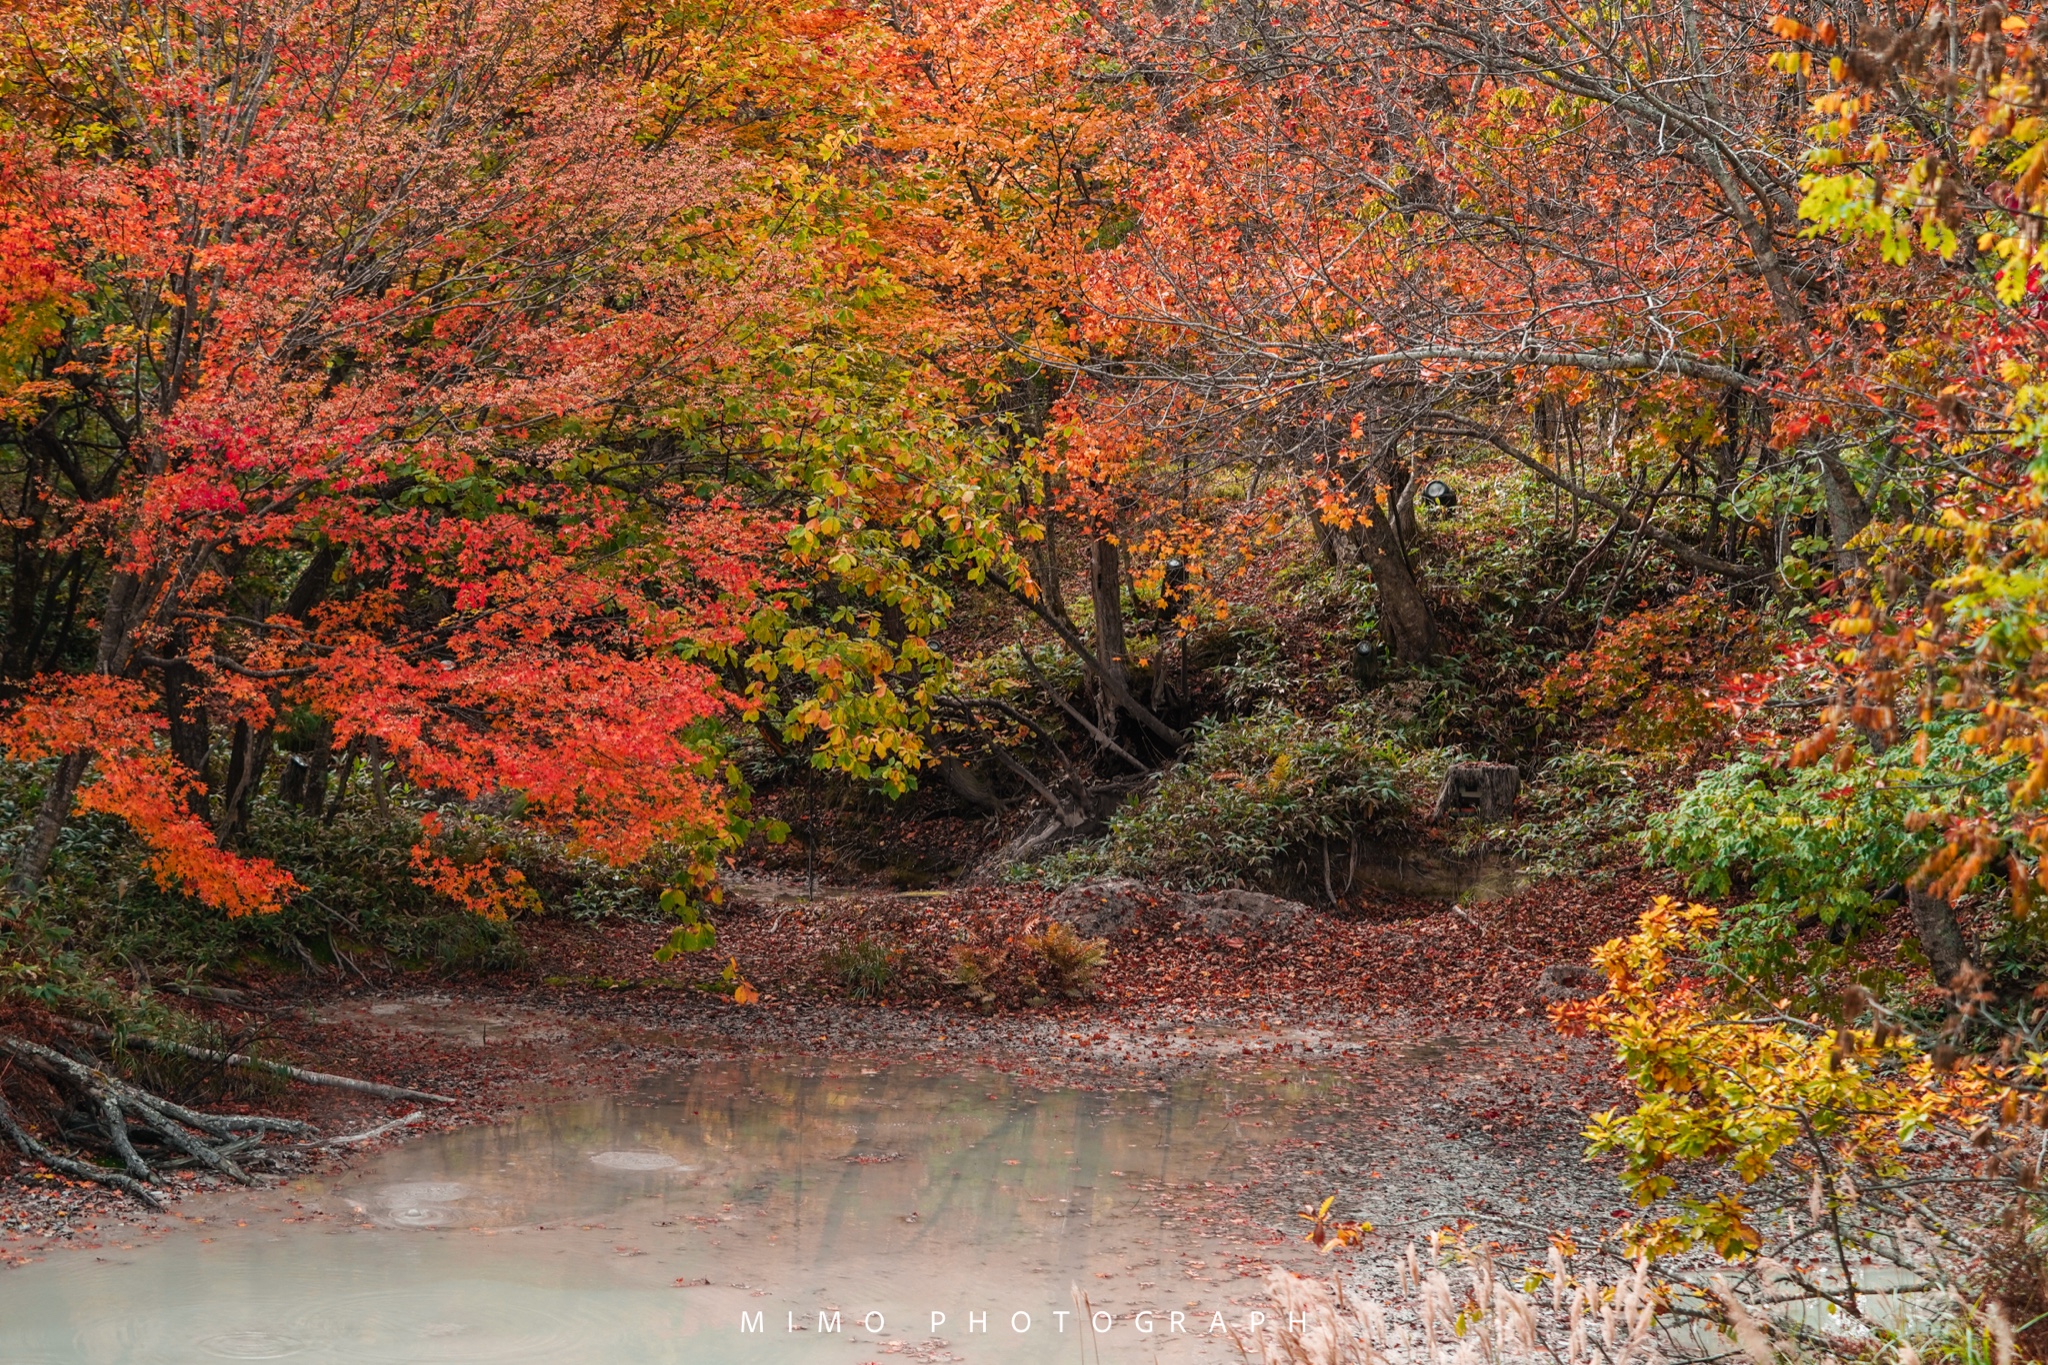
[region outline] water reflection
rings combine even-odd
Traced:
[[[634,1096],[551,1106],[501,1125],[414,1141],[331,1184],[296,1190],[297,1210],[272,1192],[220,1204],[249,1227],[129,1251],[112,1264],[65,1256],[0,1277],[0,1359],[43,1362],[338,1361],[811,1361],[847,1365],[898,1352],[932,1360],[1055,1360],[1077,1349],[1084,1332],[1108,1359],[1223,1359],[1224,1338],[1197,1336],[1217,1311],[1238,1322],[1256,1286],[1223,1273],[1207,1220],[1229,1214],[1229,1189],[1264,1145],[1294,1135],[1341,1098],[1324,1076],[1184,1077],[1163,1093],[1034,1088],[993,1070],[893,1066],[860,1073],[809,1060],[708,1064]],[[1075,1310],[1074,1285],[1115,1325],[1096,1338]],[[1163,1315],[1142,1338],[1131,1316],[1146,1307]],[[1176,1336],[1157,1331],[1170,1309],[1191,1326]]]

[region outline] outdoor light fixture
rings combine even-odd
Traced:
[[[1384,653],[1377,641],[1363,640],[1356,644],[1352,652],[1352,672],[1359,685],[1364,688],[1375,687],[1381,680],[1381,674],[1384,662]]]
[[[1164,577],[1166,586],[1171,591],[1176,592],[1187,585],[1189,578],[1187,566],[1179,557],[1166,559],[1164,566]]]
[[[1421,493],[1422,500],[1431,507],[1443,510],[1455,508],[1457,504],[1456,494],[1446,482],[1432,479],[1423,489]]]

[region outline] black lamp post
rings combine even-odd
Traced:
[[[1355,645],[1352,652],[1352,670],[1354,678],[1362,689],[1372,689],[1381,682],[1385,658],[1384,651],[1376,641],[1362,640]]]
[[[1186,563],[1180,557],[1170,557],[1164,563],[1164,586],[1161,597],[1162,607],[1172,608],[1189,582],[1189,573]],[[1178,637],[1178,678],[1181,696],[1187,695],[1186,675],[1187,640],[1185,634],[1176,629]]]
[[[1421,493],[1422,500],[1434,509],[1449,510],[1457,507],[1457,498],[1453,489],[1442,480],[1433,479],[1425,485]]]

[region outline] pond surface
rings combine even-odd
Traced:
[[[0,1275],[0,1360],[9,1365],[169,1365],[226,1360],[416,1364],[435,1362],[812,1362],[852,1365],[896,1355],[927,1361],[1071,1361],[1084,1344],[1104,1359],[1206,1361],[1236,1356],[1215,1316],[1235,1327],[1263,1303],[1247,1257],[1260,1254],[1236,1191],[1274,1147],[1323,1122],[1342,1082],[1313,1072],[1187,1076],[1153,1092],[1031,1087],[995,1070],[904,1065],[875,1068],[785,1059],[705,1064],[636,1096],[553,1105],[504,1124],[418,1139],[332,1179],[185,1202],[179,1212],[202,1221],[140,1246],[70,1252]]]

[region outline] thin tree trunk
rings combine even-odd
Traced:
[[[1437,654],[1440,644],[1435,620],[1415,578],[1393,522],[1373,497],[1364,498],[1366,520],[1353,525],[1353,537],[1371,569],[1380,604],[1382,622],[1396,657],[1407,662],[1426,662]]]
[[[1394,523],[1397,534],[1405,551],[1418,545],[1420,528],[1415,508],[1416,501],[1424,482],[1419,471],[1411,469],[1394,501],[1396,512]]]
[[[375,806],[379,819],[388,824],[391,814],[386,758],[382,742],[373,738],[369,743],[369,757]]]
[[[1020,587],[991,572],[990,580],[1031,611],[1053,631],[1089,672],[1102,681],[1103,686],[1111,690],[1119,704],[1172,750],[1177,752],[1185,743],[1185,737],[1168,725],[1133,695],[1126,686],[1121,685],[1069,622],[1049,611],[1044,602],[1023,592]]]
[[[1827,506],[1830,535],[1836,567],[1839,572],[1848,573],[1860,566],[1860,557],[1847,543],[1869,523],[1871,515],[1867,502],[1856,487],[1851,473],[1833,453],[1821,453],[1816,456],[1820,467],[1820,479]]]
[[[186,800],[190,814],[211,824],[209,760],[211,739],[209,719],[205,711],[190,704],[198,672],[182,660],[185,642],[179,641],[169,651],[170,661],[163,666],[163,692],[171,753],[176,762],[196,779],[196,785],[188,789]]]
[[[1970,949],[1949,902],[1924,890],[1908,888],[1908,900],[1915,933],[1928,960],[1936,983],[1945,989],[1951,987],[1962,970],[1971,960]]]
[[[1035,542],[1025,542],[1021,548],[1034,580],[1040,591],[1043,607],[1060,620],[1071,624],[1072,618],[1065,602],[1058,566],[1057,522],[1049,515],[1046,520],[1043,540]]]
[[[1302,502],[1318,549],[1327,565],[1333,568],[1342,567],[1342,558],[1339,548],[1340,544],[1336,530],[1323,520],[1315,500],[1304,485],[1301,492]]]
[[[342,808],[359,760],[361,747],[359,741],[352,741],[345,750],[333,796],[326,809],[322,824],[332,824]]]
[[[17,894],[30,894],[42,881],[62,830],[70,817],[76,792],[95,755],[90,748],[67,753],[60,761],[32,825],[30,835],[17,860],[12,886]],[[118,572],[111,577],[102,623],[95,672],[114,677],[125,672],[133,653],[132,629],[139,603],[146,603],[165,576],[153,573],[149,582],[131,572]]]
[[[1089,556],[1091,602],[1093,607],[1095,653],[1103,668],[1114,674],[1115,688],[1101,688],[1099,714],[1106,728],[1110,728],[1118,709],[1118,689],[1128,694],[1131,677],[1122,605],[1121,551],[1115,540],[1102,536],[1091,544]]]
[[[41,883],[63,828],[68,819],[76,792],[90,762],[91,751],[79,750],[65,755],[59,760],[34,821],[27,841],[18,859],[12,885],[17,894],[28,895]]]
[[[251,800],[260,782],[272,750],[272,735],[269,727],[253,728],[246,719],[238,719],[234,728],[227,777],[224,785],[223,804],[216,827],[216,839],[219,847],[227,848],[247,824]]]
[[[226,849],[247,825],[250,803],[259,788],[273,748],[273,729],[267,725],[256,731],[243,720],[237,721],[226,784],[225,803],[215,829],[218,846]],[[341,555],[330,544],[317,547],[301,572],[281,609],[282,614],[300,622],[326,596]]]

